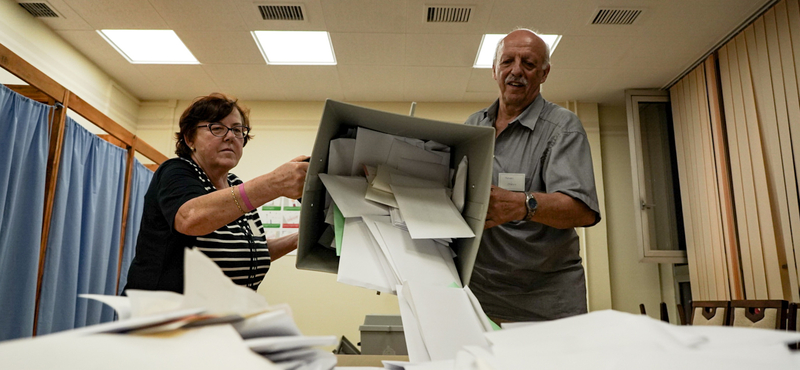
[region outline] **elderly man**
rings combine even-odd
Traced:
[[[492,186],[485,229],[469,286],[478,298],[485,311],[495,322],[538,321],[557,319],[587,312],[585,277],[579,254],[579,239],[574,228],[595,225],[600,219],[589,146],[585,130],[575,114],[543,99],[539,87],[547,78],[550,70],[548,45],[531,30],[519,29],[508,34],[498,45],[493,66],[493,77],[499,85],[499,99],[489,107],[470,116],[465,124],[495,127],[496,133]]]

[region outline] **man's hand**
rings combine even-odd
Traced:
[[[492,185],[487,215],[484,227],[486,229],[511,221],[522,220],[527,214],[527,209],[525,205],[525,201],[526,197],[524,193],[520,192],[514,192]]]

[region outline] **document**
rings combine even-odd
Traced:
[[[380,237],[388,250],[400,281],[418,281],[423,284],[446,287],[454,283],[461,287],[461,282],[455,264],[449,251],[449,247],[445,247],[426,239],[416,240],[412,239],[407,231],[399,229],[389,224],[382,222],[374,222],[379,234],[376,239]]]
[[[359,217],[363,215],[388,215],[388,207],[366,200],[365,195],[367,188],[367,183],[365,177],[358,177],[336,176],[320,173],[319,176],[323,183],[344,217],[348,218],[353,217]]]
[[[375,166],[386,163],[392,146],[396,136],[382,133],[358,126],[351,173],[353,176],[363,175],[363,165],[371,166]]]
[[[407,227],[413,239],[456,238],[475,237],[474,233],[448,197],[444,188],[433,189],[425,188],[412,188],[392,185],[392,189]]]
[[[344,236],[337,277],[338,282],[383,292],[392,293],[394,289],[386,275],[393,272],[384,270],[386,263],[379,260],[383,258],[383,253],[364,222],[359,218],[352,218],[345,221]]]
[[[350,176],[352,175],[353,160],[355,149],[356,140],[351,138],[338,138],[330,141],[328,159],[328,164],[327,173],[331,175]]]
[[[484,336],[483,328],[464,290],[460,288],[455,288],[432,286],[416,281],[408,281],[403,286],[405,297],[409,302],[418,325],[423,341],[432,361],[452,360],[463,346],[471,345],[489,349],[489,343]],[[404,320],[404,331],[406,326]]]
[[[455,174],[452,190],[452,194],[451,199],[459,213],[463,213],[466,196],[466,192],[468,168],[468,160],[466,156],[464,156],[458,165]]]

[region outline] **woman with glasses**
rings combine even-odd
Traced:
[[[144,210],[134,258],[129,271],[126,289],[167,290],[183,293],[184,248],[196,247],[217,263],[225,274],[237,284],[257,289],[272,261],[297,248],[297,233],[267,241],[256,207],[281,196],[296,199],[301,196],[308,165],[306,156],[298,157],[270,172],[245,183],[229,171],[238,164],[246,144],[252,139],[247,111],[234,100],[224,95],[215,93],[195,100],[183,113],[179,122],[180,131],[176,135],[176,158],[165,161],[156,171],[145,196]]]

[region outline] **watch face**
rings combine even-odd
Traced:
[[[527,205],[528,209],[533,210],[537,209],[538,203],[535,198],[536,197],[530,196],[527,200]]]

